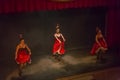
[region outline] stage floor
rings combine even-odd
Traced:
[[[1,73],[0,76],[0,80],[60,80],[62,78],[69,76],[83,74],[90,72],[89,73],[96,71],[119,66],[120,64],[118,56],[117,57],[116,53],[110,52],[108,52],[105,54],[104,55],[105,60],[104,63],[96,63],[96,56],[91,56],[89,52],[89,50],[81,50],[77,49],[75,50],[71,50],[67,51],[65,55],[62,57],[62,61],[57,61],[52,57],[50,53],[42,53],[41,51],[40,55],[36,55],[32,54],[32,64],[28,64],[24,70],[23,77],[21,78],[18,77],[18,72],[16,62],[15,64],[14,59],[9,60],[9,58],[2,58],[0,59],[2,64],[0,64]],[[90,75],[89,77],[91,77]]]

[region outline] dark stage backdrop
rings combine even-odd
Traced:
[[[18,38],[19,33],[23,33],[25,40],[28,45],[31,49],[34,55],[38,55],[43,52],[50,54],[52,53],[52,49],[54,41],[54,37],[53,36],[55,32],[55,27],[58,22],[60,25],[61,31],[64,36],[66,39],[66,41],[65,46],[66,50],[79,49],[79,48],[84,50],[84,48],[91,48],[94,42],[95,38],[95,30],[96,26],[99,26],[102,30],[104,35],[105,33],[105,20],[106,10],[103,8],[88,8],[86,9],[70,9],[51,11],[45,11],[29,13],[8,14],[2,15],[1,13],[0,18],[0,37],[1,35],[0,42],[0,46],[2,51],[2,55],[12,54],[14,55],[16,45],[17,45],[19,41],[19,36]]]

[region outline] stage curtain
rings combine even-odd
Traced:
[[[13,13],[17,12],[15,13],[20,12],[31,12],[35,11],[48,10],[64,9],[67,8],[80,8],[85,7],[83,8],[90,7],[94,7],[103,6],[107,6],[107,0],[74,0],[70,2],[55,2],[48,0],[0,0],[0,13]]]
[[[120,31],[120,27],[119,29],[120,25],[120,10],[118,9],[109,9],[106,16],[106,24],[107,28],[106,26],[107,30],[106,28],[106,33],[108,45],[112,47],[112,48],[116,48],[120,46],[120,35],[119,37]]]
[[[120,0],[110,0],[110,1],[107,8],[108,8],[108,10],[106,14],[106,36],[109,48],[110,47],[111,48],[120,50],[120,36],[119,38],[120,31],[120,27],[119,29],[120,25]]]

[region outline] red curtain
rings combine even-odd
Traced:
[[[53,2],[49,0],[0,0],[0,14],[16,13],[25,12],[31,12],[45,10],[56,10],[60,9],[73,8],[81,8],[98,7],[103,7],[108,8],[108,11],[106,15],[106,34],[107,40],[109,47],[117,45],[119,46],[120,44],[120,37],[118,36],[119,32],[120,20],[120,0],[74,0],[71,2]]]
[[[0,0],[0,13],[8,13],[23,12],[30,12],[44,10],[53,10],[67,8],[77,8],[81,7],[79,8],[86,7],[90,7],[103,6],[107,6],[107,0],[74,0],[70,2],[54,2],[51,0],[52,1],[48,0]]]
[[[119,34],[120,29],[119,31],[120,23],[120,10],[115,9],[111,9],[107,11],[109,12],[108,13],[106,17],[108,19],[106,20],[107,32],[106,30],[108,42],[111,43],[108,45],[111,45],[118,44],[120,37],[118,36]],[[114,39],[113,40],[113,38],[114,38]]]
[[[108,7],[108,10],[106,16],[106,34],[107,40],[109,47],[115,49],[116,47],[119,52],[120,55],[120,36],[119,38],[120,31],[120,27],[119,29],[120,25],[120,0],[110,0],[110,1],[107,7]]]

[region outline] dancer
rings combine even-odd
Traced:
[[[56,29],[56,33],[54,34],[55,40],[53,48],[53,56],[55,56],[55,60],[56,58],[59,62],[61,59],[62,54],[63,55],[65,51],[64,46],[65,39],[63,35],[62,36],[62,32],[61,34],[60,31],[59,24],[57,24]]]
[[[24,33],[20,33],[19,36],[19,40],[24,39],[23,34]],[[31,61],[31,56],[28,62],[28,64],[31,64],[32,60]]]
[[[25,42],[23,38],[21,38],[20,43],[17,45],[15,55],[15,59],[17,63],[19,66],[19,74],[20,78],[22,76],[22,72],[23,68],[27,65],[25,64],[30,61],[31,50],[30,49]]]
[[[107,49],[107,44],[102,34],[101,30],[97,27],[96,28],[96,33],[95,42],[92,48],[91,53],[93,55],[97,54],[97,62],[102,62],[103,60],[103,53],[105,53],[106,52],[108,48]]]

